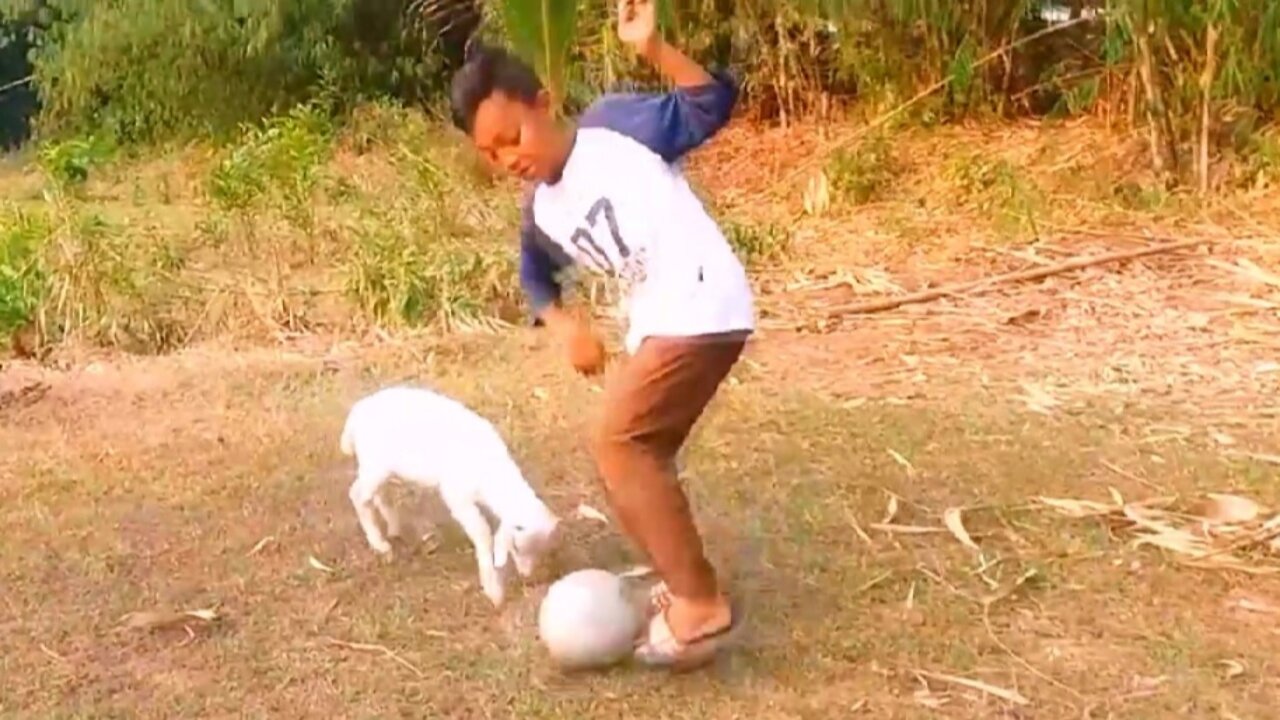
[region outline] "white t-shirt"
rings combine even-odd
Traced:
[[[621,94],[604,96],[581,116],[572,150],[558,182],[538,185],[526,201],[522,231],[521,283],[535,311],[559,298],[560,288],[554,274],[568,265],[577,265],[615,279],[628,325],[625,347],[633,354],[647,336],[694,336],[755,329],[753,298],[746,272],[722,233],[680,171],[680,158],[715,134],[729,119],[738,90],[728,77],[717,75],[714,83],[696,88],[679,88],[667,94]]]

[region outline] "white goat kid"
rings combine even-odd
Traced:
[[[498,607],[504,601],[504,587],[500,572],[511,558],[522,577],[530,575],[538,558],[553,544],[559,520],[528,484],[494,426],[461,403],[430,390],[400,386],[383,389],[357,401],[350,410],[341,438],[341,452],[357,457],[357,475],[348,493],[371,549],[386,556],[392,547],[376,521],[375,512],[383,518],[388,536],[399,537],[402,525],[383,494],[387,483],[395,478],[427,488],[435,488],[454,519],[458,522],[474,546],[482,591]],[[500,523],[494,535],[480,507],[490,509]]]

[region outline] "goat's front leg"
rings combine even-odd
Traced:
[[[418,535],[421,541],[427,542],[435,535],[436,527],[431,516],[433,508],[431,499],[435,497],[435,493],[422,490],[417,493],[414,512],[413,529]]]
[[[504,602],[505,592],[501,575],[495,567],[492,531],[486,519],[478,507],[469,501],[451,498],[446,493],[443,499],[451,514],[468,536],[474,547],[477,563],[480,583],[484,593],[497,608]]]
[[[350,487],[349,496],[370,547],[379,554],[386,556],[391,552],[391,546],[379,527],[375,516],[376,502],[383,478],[374,475],[360,474]]]
[[[402,526],[398,512],[388,501],[386,497],[386,485],[384,484],[374,495],[372,501],[376,509],[383,519],[385,525],[387,538],[396,539],[402,537]]]

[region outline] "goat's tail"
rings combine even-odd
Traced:
[[[340,450],[344,455],[349,456],[354,455],[354,424],[349,416],[345,424],[341,435],[340,444]]]

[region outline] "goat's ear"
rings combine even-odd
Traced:
[[[495,553],[494,563],[496,568],[502,568],[506,566],[510,556],[514,550],[514,537],[504,522],[499,527],[494,537]]]

